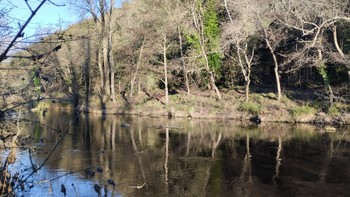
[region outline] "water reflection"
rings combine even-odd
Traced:
[[[226,196],[323,196],[330,194],[336,196],[346,196],[350,191],[350,133],[346,130],[328,133],[307,125],[297,126],[271,123],[258,126],[240,125],[231,121],[220,121],[173,119],[162,119],[146,117],[135,117],[113,116],[102,117],[90,115],[77,116],[73,114],[48,112],[45,117],[32,115],[31,119],[50,126],[50,128],[38,124],[20,123],[21,129],[34,138],[36,144],[34,162],[40,164],[71,124],[71,128],[47,165],[30,179],[32,187],[18,194],[37,196],[49,195],[62,196],[61,189],[63,183],[69,196],[97,196],[96,185],[101,186],[101,196]],[[18,149],[16,166],[13,166],[11,172],[27,173],[31,167],[27,150]],[[8,153],[4,150],[3,155]]]

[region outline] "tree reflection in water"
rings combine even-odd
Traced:
[[[108,116],[104,118],[85,113],[76,122],[52,157],[52,161],[32,177],[32,187],[18,193],[28,195],[40,192],[48,195],[51,189],[54,195],[61,195],[61,185],[64,184],[68,196],[96,196],[94,187],[101,186],[101,195],[116,196],[247,196],[315,195],[330,192],[335,195],[344,195],[349,192],[350,180],[350,144],[350,135],[347,130],[334,133],[326,133],[314,127],[304,128],[299,125],[268,124],[256,126],[239,124],[231,121],[197,120],[138,117]],[[34,131],[40,135],[35,136],[34,143],[39,142],[39,139],[46,139],[44,144],[33,149],[37,156],[35,162],[39,163],[44,160],[48,150],[53,147],[62,134],[41,125],[39,133],[36,124],[23,124],[20,129],[27,135],[34,135]],[[69,113],[60,113],[48,112],[44,118],[33,115],[31,118],[58,130],[64,130],[73,120]],[[21,149],[16,149],[17,159],[10,172],[24,174],[29,172],[23,170],[29,163],[27,154]],[[94,176],[88,176],[84,173],[87,168],[95,172]],[[129,123],[129,127],[121,127],[121,123]],[[5,156],[9,151],[3,150]]]

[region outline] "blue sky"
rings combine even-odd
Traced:
[[[73,13],[73,9],[69,5],[63,6],[55,6],[48,2],[44,4],[31,21],[25,30],[25,35],[28,36],[33,35],[39,29],[44,30],[44,32],[51,31],[55,31],[60,29],[60,28],[64,29],[69,25],[77,21],[78,21],[78,13]],[[10,14],[13,19],[15,19],[22,24],[27,20],[31,13],[31,12],[25,2],[25,0],[2,0],[1,7],[8,6],[13,8]],[[28,2],[31,6],[33,10],[37,7],[41,1],[39,0],[28,0]],[[64,0],[50,0],[59,5],[65,5]]]
[[[61,29],[65,29],[70,25],[77,22],[82,14],[71,6],[66,3],[71,1],[69,0],[50,0],[58,5],[63,5],[61,6],[56,6],[51,3],[47,1],[36,14],[24,31],[25,33],[25,37],[33,35],[37,33],[51,33]],[[27,20],[31,13],[31,12],[24,0],[0,0],[0,8],[12,8],[10,15],[12,23],[14,27],[18,28],[18,22],[22,24]],[[29,4],[33,10],[39,5],[42,0],[27,0]],[[117,7],[121,6],[121,2],[125,1],[127,0],[115,0]]]

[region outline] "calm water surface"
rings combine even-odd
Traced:
[[[17,154],[16,162],[10,166],[11,173],[25,176],[32,172],[32,162],[34,167],[40,165],[60,139],[64,138],[45,166],[38,172],[29,178],[24,190],[17,189],[18,196],[63,196],[60,185],[64,185],[68,196],[199,196],[348,196],[350,192],[350,131],[345,129],[332,133],[307,125],[265,124],[258,126],[241,125],[234,121],[221,121],[112,116],[102,117],[90,115],[75,116],[66,112],[48,112],[45,117],[41,115],[31,115],[26,118],[39,123],[23,121],[18,124],[23,135],[31,137],[35,147],[30,151],[26,149],[11,149]],[[10,150],[1,150],[2,162]],[[99,195],[93,187],[97,185],[102,188]],[[68,128],[68,133],[63,135]]]

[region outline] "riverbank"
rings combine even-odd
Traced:
[[[127,100],[121,96],[118,98],[116,103],[111,102],[101,103],[98,97],[93,96],[89,99],[89,103],[84,103],[74,109],[91,113],[104,114],[120,114],[157,117],[162,116],[191,118],[202,119],[229,119],[242,121],[265,122],[305,123],[339,126],[350,124],[350,114],[348,111],[348,105],[340,102],[335,103],[325,112],[324,107],[326,104],[320,101],[297,100],[285,95],[281,101],[277,101],[275,93],[251,93],[249,102],[244,102],[244,94],[238,91],[231,90],[222,93],[222,100],[218,101],[210,92],[197,92],[190,95],[183,93],[178,93],[170,96],[168,105],[163,104],[165,99],[160,92],[152,96],[143,92],[138,93],[131,99]],[[39,105],[37,109],[45,109],[49,108],[62,109],[72,109],[67,104],[53,103],[48,100]]]

